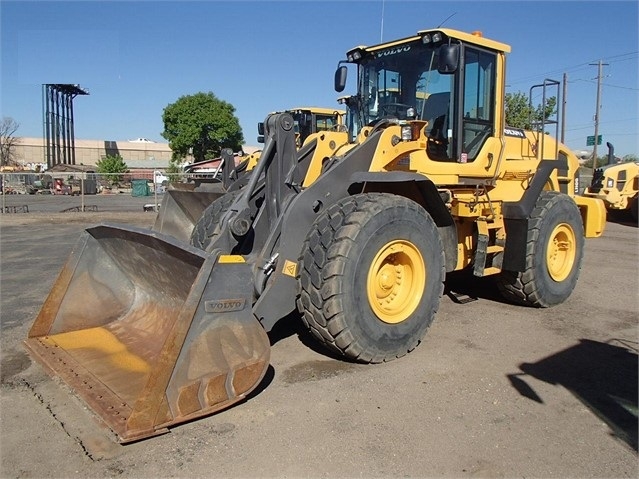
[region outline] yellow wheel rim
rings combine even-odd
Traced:
[[[397,324],[407,319],[416,309],[422,297],[425,288],[427,275],[425,263],[417,247],[409,241],[397,240],[388,243],[382,247],[376,255],[369,270],[367,280],[367,291],[369,303],[374,313],[381,321],[392,324]]]
[[[551,278],[555,281],[559,282],[565,280],[571,272],[575,261],[576,253],[576,239],[575,234],[571,226],[565,223],[561,223],[555,227],[551,234],[547,248],[546,255],[546,262],[548,271]]]

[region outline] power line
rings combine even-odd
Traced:
[[[532,79],[537,79],[543,76],[553,75],[553,74],[573,72],[581,70],[586,70],[594,61],[582,63],[569,67],[562,68],[524,77],[509,82],[510,85],[514,84],[527,82]],[[613,61],[611,60],[632,55],[638,55],[639,51],[634,51],[603,58],[602,60],[613,63],[618,62],[632,60],[632,58],[627,58]]]
[[[627,90],[635,91],[639,91],[639,88],[635,88],[623,86],[615,85],[607,83],[602,83],[603,86]],[[597,83],[593,80],[581,79],[577,79],[569,82],[570,83],[578,82],[580,81],[590,83]]]
[[[576,127],[566,129],[567,132],[574,131],[583,130],[592,128],[592,125],[588,124],[590,125],[578,126],[574,126]],[[634,119],[620,120],[613,120],[602,122],[600,122],[600,125],[605,124],[615,123],[622,122],[629,122],[634,121],[637,119],[635,117]]]

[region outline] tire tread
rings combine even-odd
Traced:
[[[540,279],[536,274],[533,261],[537,244],[539,240],[544,219],[553,207],[561,202],[569,204],[566,200],[567,196],[559,192],[553,191],[544,191],[540,196],[530,216],[526,247],[526,268],[524,272],[504,271],[497,277],[497,286],[503,297],[517,304],[535,307],[549,307],[540,289]],[[582,251],[577,251],[578,268],[581,268]],[[579,211],[575,203],[570,200],[578,216]],[[579,271],[573,280],[576,282]],[[575,234],[580,234],[576,230]]]
[[[417,347],[422,338],[416,339],[401,352],[390,355],[371,347],[365,348],[354,336],[345,320],[344,306],[342,300],[344,293],[343,275],[351,251],[359,239],[360,224],[372,216],[391,206],[399,199],[403,204],[416,211],[422,207],[402,197],[390,197],[385,194],[369,193],[349,197],[327,209],[324,217],[320,217],[313,226],[314,230],[307,237],[300,260],[300,276],[297,306],[302,315],[302,320],[305,327],[330,350],[360,362],[377,363],[391,360],[403,356]],[[445,277],[444,252],[440,247],[441,278]],[[442,279],[438,293],[438,299],[443,294],[444,284]],[[321,279],[319,283],[315,280],[319,272]],[[434,307],[433,316],[439,305],[438,301]]]

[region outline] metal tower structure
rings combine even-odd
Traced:
[[[51,168],[59,164],[68,164],[75,165],[75,150],[73,100],[77,95],[88,95],[89,91],[76,84],[43,84],[42,89],[44,136],[47,167]]]

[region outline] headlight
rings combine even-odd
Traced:
[[[410,141],[413,139],[412,136],[412,126],[409,124],[405,125],[402,125],[401,130],[401,137],[403,141]]]
[[[443,40],[444,36],[441,32],[435,32],[431,34],[424,34],[422,37],[422,43],[424,44],[428,44],[432,43],[435,44],[440,42]]]
[[[363,55],[363,53],[361,49],[358,48],[346,53],[348,62],[352,63],[357,61],[361,59]]]

